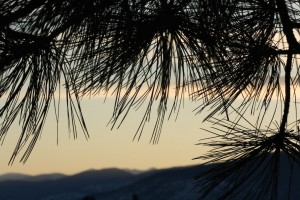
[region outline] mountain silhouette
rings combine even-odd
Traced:
[[[99,170],[90,170],[69,176],[65,176],[52,180],[48,178],[40,181],[24,180],[8,180],[0,182],[0,200],[81,200],[87,198],[99,200],[132,200],[133,197],[143,200],[151,200],[155,199],[160,200],[191,200],[198,199],[199,193],[201,193],[201,186],[197,185],[197,191],[195,188],[195,181],[194,177],[202,171],[206,171],[222,165],[222,163],[217,164],[179,167],[152,170],[136,173],[129,170],[123,170],[115,168]],[[286,161],[287,157],[283,156],[280,167],[280,176],[278,186],[279,189],[278,200],[285,200],[290,189],[293,195],[289,197],[292,200],[296,200],[300,199],[300,192],[297,184],[300,177],[300,167],[295,164],[293,168],[293,176],[284,176],[291,170]],[[217,185],[212,194],[219,191]],[[229,186],[231,183],[223,183]],[[255,187],[261,187],[258,183]]]
[[[55,173],[47,174],[37,175],[35,176],[18,173],[7,173],[9,174],[0,175],[0,182],[3,181],[13,180],[18,181],[37,181],[54,180],[59,179],[65,177],[66,175],[59,173]]]
[[[29,181],[30,180],[9,180],[0,182],[0,200],[37,200],[45,198],[51,196],[61,194],[76,193],[79,195],[86,193],[85,189],[91,187],[102,186],[107,188],[105,190],[111,189],[108,186],[112,188],[118,187],[120,185],[124,184],[133,179],[134,175],[128,172],[114,168],[110,169],[96,170],[91,170],[70,176],[66,176],[55,180]]]

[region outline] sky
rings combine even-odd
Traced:
[[[86,139],[82,131],[79,130],[78,138],[74,139],[72,133],[68,133],[66,110],[66,103],[62,98],[60,106],[60,116],[57,136],[57,126],[54,113],[54,108],[50,110],[44,129],[28,161],[24,164],[19,162],[23,153],[18,156],[12,165],[8,165],[20,132],[20,127],[16,124],[13,125],[0,149],[0,174],[11,173],[20,173],[33,175],[53,173],[75,174],[90,169],[99,169],[115,167],[123,169],[136,169],[145,170],[153,168],[167,168],[177,166],[196,165],[205,162],[205,160],[194,160],[193,158],[204,155],[210,148],[200,145],[196,145],[201,139],[213,136],[203,129],[211,130],[214,125],[202,121],[210,111],[205,111],[200,114],[196,114],[195,109],[202,103],[198,101],[192,101],[186,98],[177,118],[174,114],[170,119],[166,119],[163,127],[161,136],[158,144],[154,145],[150,143],[150,140],[156,117],[156,108],[154,105],[150,123],[146,127],[139,142],[133,139],[144,111],[142,108],[136,111],[133,108],[119,129],[115,128],[111,131],[111,127],[108,123],[112,114],[114,102],[114,97],[105,98],[101,95],[90,98],[84,98],[81,102],[85,119],[90,135],[89,139]],[[246,114],[247,120],[252,121],[256,120],[256,116]],[[295,117],[294,109],[290,114],[290,119]],[[275,98],[271,104],[271,109],[274,109],[275,103]],[[241,103],[242,97],[236,103]],[[169,99],[171,105],[172,99]]]
[[[150,143],[150,139],[152,132],[156,116],[154,112],[142,135],[140,141],[133,140],[134,134],[138,127],[143,111],[142,109],[137,111],[132,109],[131,112],[119,129],[115,128],[111,131],[111,126],[107,125],[112,113],[114,100],[111,96],[104,101],[103,97],[99,96],[90,99],[86,98],[81,101],[85,118],[87,123],[90,136],[88,140],[84,137],[83,132],[79,130],[78,138],[74,139],[72,133],[68,133],[65,102],[61,99],[61,112],[58,126],[59,130],[57,135],[57,127],[54,115],[53,109],[50,110],[43,132],[32,153],[28,161],[24,164],[19,162],[21,158],[22,154],[20,154],[12,165],[8,165],[9,160],[17,141],[20,128],[17,124],[13,125],[0,149],[0,174],[11,173],[20,173],[34,175],[52,173],[74,174],[83,171],[91,169],[100,169],[114,167],[125,169],[137,169],[146,170],[152,168],[166,168],[176,166],[195,165],[204,161],[192,159],[204,153],[206,149],[197,145],[199,139],[206,137],[208,135],[201,129],[206,126],[202,123],[203,115],[197,115],[193,110],[200,104],[185,98],[184,107],[180,111],[179,115],[176,120],[175,115],[165,121],[159,143],[154,145]]]

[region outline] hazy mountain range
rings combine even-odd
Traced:
[[[7,173],[9,174],[0,175],[0,182],[5,181],[39,181],[50,180],[54,180],[65,177],[66,175],[58,173],[48,174],[44,174],[35,176],[22,174],[16,173]]]
[[[0,176],[0,200],[78,200],[89,199],[106,200],[131,200],[135,199],[144,200],[192,200],[197,199],[198,194],[194,187],[194,177],[201,171],[217,165],[203,165],[199,166],[176,167],[167,169],[142,171],[136,170],[123,170],[115,168],[96,170],[89,170],[84,172],[69,176],[61,174],[50,174],[35,176],[31,176],[20,174],[8,174]],[[290,183],[290,177],[285,175],[281,176],[279,184],[279,200],[285,200],[289,185],[292,184],[291,189],[294,191],[292,196],[290,196],[290,200],[300,200],[300,190],[298,189],[300,181],[300,167],[296,164],[293,169],[294,173]],[[289,170],[285,164],[281,164],[281,174],[285,174],[286,171]],[[215,191],[218,191],[217,186]],[[134,196],[139,198],[133,198]]]
[[[193,167],[182,167],[159,170],[151,170],[142,172],[137,170],[123,170],[115,168],[96,170],[91,170],[69,176],[61,174],[49,174],[36,176],[32,176],[20,174],[7,174],[0,176],[0,200],[81,200],[88,196],[92,196],[98,199],[103,199],[107,200],[112,199],[118,199],[131,200],[134,194],[138,195],[141,199],[157,199],[158,195],[161,199],[183,199],[188,196],[189,197],[184,199],[195,199],[196,192],[192,191],[193,177],[197,172],[199,167],[191,166]]]

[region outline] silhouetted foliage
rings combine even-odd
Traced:
[[[139,198],[137,194],[133,194],[132,196],[132,200],[139,200]]]
[[[92,196],[85,196],[85,198],[84,196],[82,200],[96,200],[96,198]]]
[[[225,161],[225,167],[200,174],[197,183],[203,186],[201,194],[203,199],[217,186],[220,190],[214,198],[229,199],[243,192],[246,198],[277,198],[277,188],[280,151],[286,153],[290,160],[299,165],[299,121],[296,113],[293,121],[288,123],[291,104],[297,112],[297,94],[300,81],[300,70],[298,62],[300,47],[298,42],[300,23],[300,2],[291,0],[218,0],[214,1],[176,0],[97,0],[91,1],[77,0],[0,0],[0,96],[6,100],[0,111],[3,120],[0,131],[0,140],[3,141],[13,122],[19,118],[22,127],[22,131],[11,159],[11,163],[26,144],[27,149],[20,161],[26,162],[42,130],[51,102],[54,101],[57,120],[59,120],[59,102],[53,96],[63,83],[67,98],[69,125],[77,137],[76,118],[88,138],[88,134],[80,106],[80,98],[84,95],[94,95],[101,91],[114,91],[116,98],[111,122],[113,126],[121,124],[131,108],[138,107],[143,103],[147,104],[144,116],[136,133],[136,137],[140,139],[145,123],[149,121],[154,102],[158,100],[157,117],[151,142],[158,142],[171,94],[170,90],[174,87],[175,92],[169,115],[180,109],[183,98],[186,93],[191,99],[199,101],[199,113],[208,108],[211,112],[204,120],[214,123],[214,129],[208,131],[216,136],[202,142],[213,147],[212,152],[198,158],[207,158],[212,162]],[[253,188],[244,186],[249,176],[254,185],[257,180],[269,187],[262,187],[253,195]],[[266,170],[252,180],[248,173],[265,165]],[[249,122],[244,116],[249,110],[258,117],[255,123]],[[227,181],[235,183],[230,186],[222,187]],[[244,127],[240,121],[245,121],[251,128]],[[275,108],[270,108],[270,101],[276,102]],[[281,116],[278,123],[275,119],[278,112]],[[243,100],[237,105],[238,98]]]

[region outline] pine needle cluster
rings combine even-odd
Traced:
[[[284,152],[293,160],[299,161],[299,131],[292,132],[287,128],[292,95],[296,98],[300,74],[298,62],[300,17],[300,1],[284,0],[218,0],[214,1],[176,0],[0,0],[0,98],[5,99],[5,103],[0,107],[0,116],[2,120],[0,131],[0,141],[4,140],[14,122],[18,120],[22,128],[11,162],[12,162],[25,146],[26,149],[21,161],[26,161],[42,131],[50,107],[53,102],[57,120],[59,120],[59,101],[54,95],[63,88],[66,94],[67,110],[70,130],[77,136],[76,124],[80,124],[84,133],[88,138],[88,133],[81,109],[80,101],[82,97],[88,95],[92,96],[102,91],[113,91],[115,98],[115,105],[111,120],[112,126],[120,125],[131,109],[146,104],[145,111],[135,136],[140,138],[145,125],[150,119],[155,102],[157,102],[157,117],[151,139],[151,143],[157,143],[161,133],[161,129],[168,110],[170,115],[179,110],[186,94],[191,99],[199,101],[199,113],[208,108],[212,111],[205,119],[220,125],[221,134],[214,132],[221,141],[209,143],[216,148],[207,157],[213,157],[212,163],[228,158],[224,168],[211,171],[199,177],[200,182],[204,182],[204,194],[210,193],[215,184],[222,185],[224,180],[237,180],[230,185],[222,188],[223,193],[220,198],[233,198],[232,194],[240,193],[246,187],[249,194],[253,192],[252,186],[242,187],[250,172],[256,168],[267,168],[264,176],[271,177],[263,180],[262,185],[269,184],[268,188],[262,187],[257,197],[276,199],[278,164],[280,152]],[[260,113],[257,122],[251,130],[239,127],[239,120],[230,121],[231,108],[243,118],[244,113],[249,110],[253,113]],[[283,114],[277,127],[261,130],[262,120],[279,112]],[[270,103],[274,98],[281,107],[270,112]],[[214,121],[217,115],[226,116],[226,120]],[[239,106],[234,104],[239,97],[243,99]],[[173,100],[169,109],[169,99]]]

